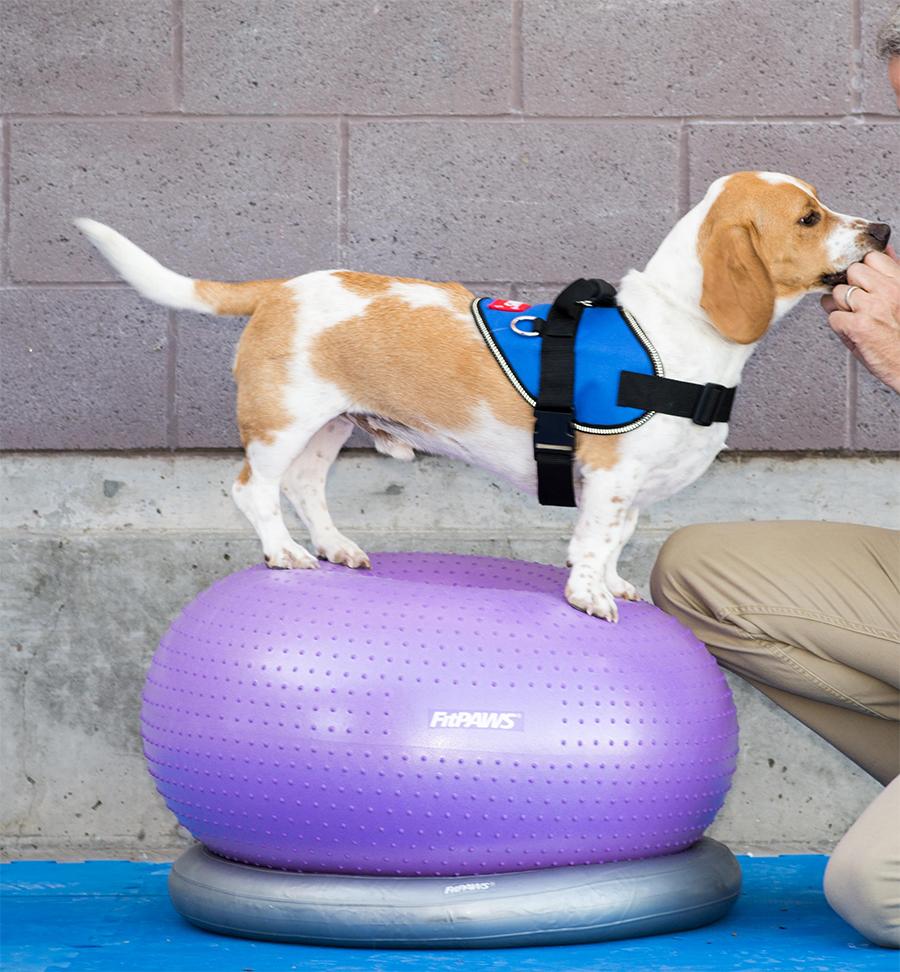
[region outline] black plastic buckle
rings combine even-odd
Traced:
[[[553,410],[536,408],[534,412],[535,417],[534,436],[533,442],[535,459],[540,453],[547,454],[573,453],[575,444],[573,427],[574,415],[572,409],[560,410]]]
[[[727,390],[723,385],[712,383],[707,383],[700,392],[691,417],[693,423],[706,427],[712,425],[715,420],[723,393]]]

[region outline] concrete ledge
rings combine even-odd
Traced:
[[[0,577],[3,629],[7,634],[0,684],[2,712],[2,853],[9,857],[172,857],[186,839],[158,797],[143,764],[137,723],[143,675],[158,639],[184,603],[219,576],[259,560],[258,544],[227,494],[240,460],[235,453],[180,455],[9,454],[3,461]],[[431,457],[407,465],[359,451],[339,460],[330,488],[335,518],[343,530],[371,550],[446,550],[563,563],[572,513],[544,509],[484,473]],[[733,680],[742,727],[742,749],[734,789],[711,834],[739,851],[827,851],[879,789],[875,783],[819,739],[745,685]],[[794,518],[848,520],[896,527],[896,459],[739,457],[719,461],[701,481],[669,502],[649,510],[623,560],[625,573],[644,589],[658,546],[670,531],[687,523],[713,520]]]
[[[82,533],[86,531],[216,531],[251,536],[250,528],[230,499],[230,486],[242,463],[238,452],[131,454],[115,453],[5,453],[0,478],[0,529]],[[423,456],[404,464],[365,449],[342,453],[329,479],[328,496],[335,519],[343,531],[426,533],[503,531],[524,537],[569,530],[573,512],[546,508],[486,472],[436,457]],[[643,512],[639,529],[669,531],[690,522],[760,519],[818,519],[888,525],[898,522],[896,481],[900,463],[895,456],[815,456],[724,454],[697,483],[665,502]]]

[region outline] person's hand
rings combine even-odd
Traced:
[[[828,323],[854,355],[871,373],[896,391],[900,392],[900,261],[890,245],[885,252],[869,252],[861,263],[852,263],[847,272],[848,285],[839,285],[821,300],[822,306],[828,313]]]

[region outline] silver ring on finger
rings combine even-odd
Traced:
[[[847,290],[844,296],[844,303],[851,312],[855,312],[853,306],[851,303],[850,298],[853,292],[862,289],[858,286],[852,284]]]

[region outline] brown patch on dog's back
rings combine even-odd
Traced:
[[[443,291],[452,298],[464,298],[467,304],[475,298],[465,287],[456,282],[435,282],[414,278],[394,277],[354,271],[340,270],[333,273],[347,289],[358,296],[372,298],[386,295],[394,283],[428,286]]]
[[[238,424],[242,442],[245,447],[252,441],[257,440],[267,443],[273,441],[274,433],[290,424],[294,417],[286,409],[283,392],[289,380],[288,366],[292,356],[298,303],[293,292],[283,285],[273,287],[263,296],[239,341],[233,370],[238,385],[237,404]]]
[[[310,357],[314,370],[343,389],[357,404],[356,410],[377,415],[425,433],[433,429],[460,430],[472,425],[478,405],[483,404],[501,421],[524,429],[532,426],[532,411],[506,379],[475,328],[469,307],[474,296],[459,283],[437,283],[340,271],[336,275],[355,293],[373,298],[364,313],[334,325],[316,338]],[[390,294],[390,285],[397,282],[437,288],[441,295],[435,305],[414,307],[401,297]],[[438,305],[450,297],[451,308]]]

